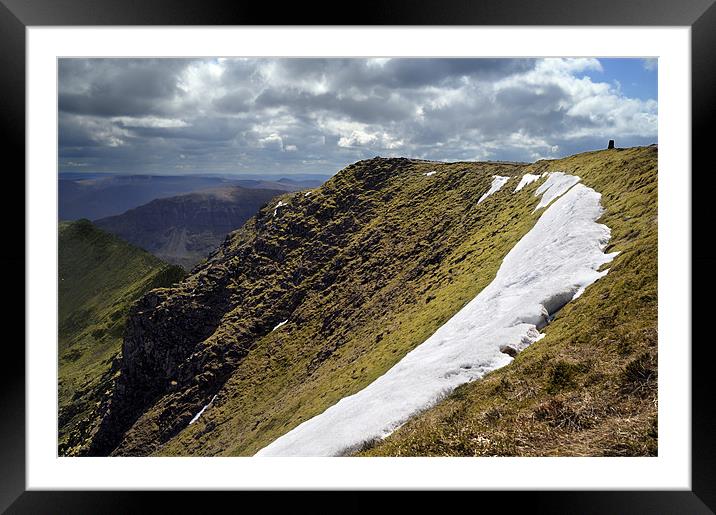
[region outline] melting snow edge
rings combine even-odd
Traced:
[[[499,176],[493,176],[493,180],[491,186],[487,192],[480,197],[477,203],[478,204],[482,203],[484,200],[494,193],[500,190],[509,179],[509,177]]]

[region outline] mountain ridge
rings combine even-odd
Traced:
[[[94,222],[99,227],[153,254],[163,260],[190,270],[210,253],[231,232],[237,229],[262,206],[273,198],[286,192],[279,190],[270,190],[232,185],[198,191],[155,200],[127,211],[122,214],[99,219]]]
[[[323,181],[318,179],[287,182],[281,182],[264,179],[241,179],[213,176],[194,175],[182,176],[137,174],[131,175],[103,174],[80,177],[76,174],[61,173],[59,178],[58,213],[60,220],[74,220],[84,218],[92,220],[118,215],[156,199],[165,198],[212,188],[218,188],[227,186],[294,191],[319,186]]]
[[[489,163],[433,163],[402,158],[365,160],[349,166],[311,194],[295,193],[280,196],[234,233],[182,283],[170,289],[150,292],[133,305],[124,340],[122,362],[110,405],[89,453],[96,455],[251,455],[275,438],[370,383],[428,337],[490,282],[505,255],[537,220],[530,197],[538,186],[530,183],[517,193],[513,189],[523,174],[568,169],[602,194],[608,210],[620,193],[631,201],[642,194],[618,173],[631,174],[646,187],[655,186],[656,148],[641,147],[594,152],[528,165]],[[508,177],[508,184],[477,205],[478,198],[489,190],[493,174]]]

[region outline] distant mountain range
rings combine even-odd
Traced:
[[[227,234],[239,228],[264,205],[273,198],[286,192],[285,190],[244,187],[236,185],[225,185],[213,189],[153,200],[146,204],[129,210],[122,214],[99,219],[94,222],[97,226],[153,254],[163,260],[190,270],[205,258],[223,241]],[[269,184],[295,186],[292,181],[272,183],[264,181],[255,181],[257,185]]]
[[[59,178],[58,205],[59,220],[75,220],[83,218],[94,220],[123,213],[128,210],[147,203],[155,199],[164,198],[197,191],[228,186],[239,186],[252,189],[268,189],[284,191],[295,191],[319,186],[326,178],[291,179],[282,178],[275,181],[251,178],[245,179],[235,179],[223,177],[196,176],[121,175],[62,173]]]

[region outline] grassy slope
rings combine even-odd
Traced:
[[[529,168],[534,173],[563,170],[582,176],[585,184],[601,192],[605,212],[600,221],[613,230],[609,250],[621,252],[609,266],[610,272],[587,290],[582,296],[566,306],[545,330],[547,336],[523,352],[508,366],[489,374],[482,380],[460,387],[444,401],[416,417],[386,439],[361,454],[376,456],[436,456],[531,455],[616,456],[655,455],[657,450],[657,151],[655,147],[586,153],[556,161],[540,161]]]
[[[343,397],[363,389],[424,340],[487,285],[494,276],[505,254],[533,225],[538,215],[533,215],[524,194],[513,195],[516,178],[478,207],[475,202],[489,187],[493,174],[520,176],[521,166],[468,163],[442,164],[415,164],[391,177],[385,204],[368,224],[357,231],[330,266],[339,269],[340,280],[329,289],[307,298],[283,328],[260,339],[233,375],[210,410],[162,449],[160,454],[250,455],[303,421],[319,413]],[[356,189],[350,174],[342,174],[341,180],[326,184],[310,201],[321,203],[341,195],[335,191]],[[313,365],[324,349],[333,351],[323,362]],[[305,216],[294,207],[285,216]],[[439,172],[430,178],[422,174],[435,169]],[[325,323],[336,312],[334,323]]]
[[[60,454],[74,454],[92,430],[93,413],[105,389],[109,388],[110,370],[113,359],[120,350],[126,314],[133,301],[152,288],[169,285],[181,278],[183,273],[178,267],[165,264],[157,258],[98,229],[85,219],[74,222],[61,222],[59,226],[59,276],[58,280],[59,298],[59,442]]]
[[[602,194],[607,211],[602,221],[613,229],[613,247],[623,253],[614,260],[611,273],[562,311],[540,343],[519,356],[513,365],[459,390],[450,398],[370,451],[375,454],[473,454],[482,448],[484,454],[649,454],[654,452],[656,325],[656,153],[655,147],[589,153],[528,166],[469,163],[443,164],[389,160],[364,161],[347,168],[306,198],[301,192],[280,197],[288,205],[273,216],[274,204],[258,212],[201,270],[164,295],[155,313],[193,313],[198,292],[216,284],[218,298],[231,299],[212,335],[198,343],[182,366],[199,374],[163,391],[132,425],[114,454],[202,455],[250,455],[295,426],[369,384],[430,335],[491,281],[506,254],[532,226],[540,213],[533,214],[535,183],[513,195],[516,178],[478,207],[475,200],[488,189],[493,174],[519,176],[528,171],[562,170],[577,174]],[[159,325],[146,336],[154,341],[172,341],[171,333]],[[216,391],[218,397],[195,424],[186,424]],[[210,383],[229,369],[227,383]],[[270,327],[287,318],[289,322],[273,333]]]

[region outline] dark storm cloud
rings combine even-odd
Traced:
[[[566,91],[555,84],[550,84],[546,86],[538,89],[528,89],[523,87],[513,86],[500,90],[496,97],[497,103],[506,108],[511,109],[518,109],[524,112],[538,113],[552,110],[557,105],[568,100],[568,95]]]
[[[177,75],[192,61],[169,59],[98,59],[94,60],[74,59],[61,59],[59,69],[59,110],[65,112],[98,116],[132,116],[163,113],[167,108],[167,103],[182,92],[178,87]]]
[[[340,96],[334,93],[322,93],[314,94],[293,88],[281,90],[266,89],[256,98],[255,105],[259,107],[278,107],[289,106],[297,114],[313,114],[325,112],[332,112],[360,122],[371,123],[377,122],[400,121],[410,117],[415,113],[415,105],[407,99],[397,95],[391,94],[390,90],[383,88],[373,91],[365,98],[353,98],[349,96]]]
[[[390,60],[379,66],[374,65],[369,59],[281,59],[276,62],[287,76],[309,80],[320,80],[326,77],[334,86],[343,88],[353,86],[369,87],[382,86],[393,88],[413,88],[444,83],[464,77],[468,77],[492,80],[515,73],[526,71],[535,67],[535,59],[470,59],[464,58],[444,59],[422,58],[403,58]]]
[[[212,103],[214,109],[221,112],[230,113],[241,113],[250,111],[252,103],[254,92],[247,88],[241,88],[237,90],[215,99]]]
[[[59,124],[60,128],[59,135],[59,144],[61,156],[63,150],[73,147],[78,148],[99,145],[91,137],[87,127],[81,121],[78,117],[65,115],[64,113],[60,113],[59,118]]]
[[[416,87],[445,82],[451,79],[466,77],[488,80],[494,80],[515,73],[526,71],[535,67],[535,61],[530,59],[400,59],[391,61],[386,64],[384,77],[387,81],[387,85],[403,87]]]
[[[59,123],[60,169],[67,170],[77,166],[95,171],[162,172],[263,172],[268,173],[313,172],[332,173],[350,162],[375,155],[403,155],[431,159],[492,159],[533,160],[603,146],[605,138],[617,138],[622,145],[654,142],[656,137],[656,102],[625,98],[617,88],[581,76],[584,70],[600,71],[597,59],[265,59],[61,59],[59,66]]]

